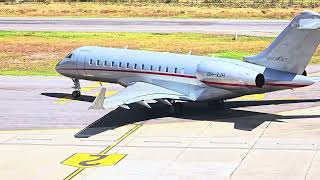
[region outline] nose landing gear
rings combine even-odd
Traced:
[[[81,96],[81,92],[80,91],[76,91],[76,90],[72,92],[72,97],[77,98]]]
[[[81,90],[79,79],[72,79],[72,80],[74,84],[73,88],[75,89],[72,93],[72,97],[77,98],[81,96],[80,88]]]

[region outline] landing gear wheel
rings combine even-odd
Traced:
[[[175,103],[173,104],[174,108],[174,111],[176,115],[182,115],[183,113],[183,104],[180,102]]]
[[[172,101],[171,104],[172,104],[169,108],[169,114],[180,115],[184,114],[183,113],[183,104],[180,102],[176,102]]]
[[[209,101],[208,104],[209,109],[221,110],[225,109],[225,105],[224,100],[220,100],[216,101]]]
[[[75,89],[72,93],[72,97],[75,98],[77,98],[81,96],[80,88],[81,90],[79,79],[72,79],[72,80],[74,84],[73,88]]]
[[[81,96],[81,92],[79,91],[73,91],[72,93],[72,97],[77,98]]]

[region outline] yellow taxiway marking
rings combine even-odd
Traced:
[[[119,91],[115,90],[109,90],[111,91],[106,91],[105,96],[106,97],[108,97],[117,93]],[[98,96],[99,92],[96,93],[92,96],[96,96],[94,97]]]
[[[254,100],[258,101],[256,100],[260,101],[265,100],[265,96],[267,95],[264,94],[254,94],[250,95],[245,95],[234,99],[241,100]],[[267,99],[270,100],[294,100],[294,98],[286,97],[281,98]]]
[[[320,76],[320,72],[316,72],[314,73],[309,74],[307,75],[313,77]]]
[[[142,125],[136,125],[123,135],[114,143],[103,150],[98,154],[78,153],[75,154],[70,157],[62,162],[62,164],[79,167],[77,169],[67,176],[64,180],[70,180],[73,178],[85,169],[89,167],[95,167],[109,165],[113,165],[117,163],[121,160],[127,155],[123,154],[112,154],[106,155],[107,151],[108,152],[124,140],[133,133],[139,129]]]
[[[85,87],[81,88],[81,91],[84,92],[89,92],[96,88],[100,86],[100,83],[99,82],[95,82]],[[64,96],[66,97],[60,98],[52,103],[56,104],[65,104],[71,101],[73,99],[68,98],[68,96]],[[106,83],[101,83],[104,84]]]
[[[103,154],[99,154],[79,153],[75,153],[67,159],[62,162],[62,164],[63,164],[80,168],[87,168],[105,166],[109,166],[114,165],[116,164],[126,156],[126,154],[108,154],[110,155]]]
[[[71,100],[72,99],[62,98],[57,99],[59,100],[54,101],[54,104],[64,104]]]
[[[250,95],[247,95],[236,98],[236,99],[243,100],[264,100],[265,96],[265,94],[254,94]]]
[[[81,91],[84,92],[89,92],[96,88],[100,86],[100,82],[94,82],[94,83],[88,86],[81,88]]]

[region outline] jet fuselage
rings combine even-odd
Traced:
[[[196,101],[217,100],[223,100],[249,94],[261,93],[285,89],[289,89],[311,85],[315,82],[305,76],[271,69],[261,66],[232,59],[200,56],[169,53],[165,52],[155,52],[135,50],[87,46],[76,49],[56,66],[56,70],[61,74],[74,79],[81,79],[114,83],[118,83],[126,87],[138,82],[145,82],[169,89],[187,95]]]

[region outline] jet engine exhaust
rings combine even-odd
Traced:
[[[261,88],[262,88],[265,83],[265,79],[263,74],[258,74],[256,77],[255,81],[256,87]]]

